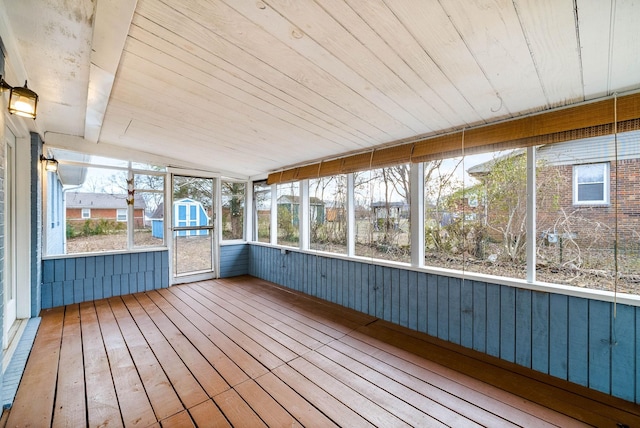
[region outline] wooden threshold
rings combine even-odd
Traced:
[[[42,313],[42,321],[11,411],[1,419],[8,426],[127,426],[135,427],[232,426],[492,426],[640,426],[640,406],[597,393],[377,319],[255,278],[245,276],[180,285],[160,290],[52,309]]]

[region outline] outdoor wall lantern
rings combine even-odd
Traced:
[[[58,162],[54,157],[48,158],[41,154],[40,159],[44,164],[45,171],[54,173],[57,172],[58,168]]]
[[[27,83],[26,79],[24,87],[12,87],[0,76],[0,92],[10,91],[8,109],[11,114],[15,114],[19,116],[35,119],[38,99],[38,94],[27,87]]]

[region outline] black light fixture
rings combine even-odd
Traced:
[[[10,91],[8,110],[11,114],[15,114],[19,116],[35,119],[36,118],[36,114],[38,99],[38,94],[27,87],[27,83],[26,79],[24,87],[12,87],[0,76],[0,91]]]
[[[40,159],[42,163],[43,161],[45,171],[54,173],[57,172],[58,168],[58,162],[54,157],[48,158],[41,154]]]

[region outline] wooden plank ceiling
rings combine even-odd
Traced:
[[[239,176],[263,176],[270,171],[376,147],[519,116],[640,88],[640,37],[635,25],[640,19],[640,3],[632,0],[438,0],[295,0],[137,0],[99,134],[98,142],[165,156],[168,164],[186,162]],[[47,89],[40,94],[49,114],[37,120],[42,131],[68,133],[47,98]],[[33,60],[33,51],[25,61],[35,88],[45,65]],[[7,15],[24,7],[16,0],[7,5]],[[19,38],[30,38],[27,24],[15,32]],[[20,47],[27,51],[39,49],[22,41]],[[93,46],[102,34],[92,34]],[[100,9],[94,18],[101,23]],[[46,0],[50,6],[61,2]],[[98,0],[98,6],[110,0]]]

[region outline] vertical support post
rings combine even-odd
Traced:
[[[212,263],[213,268],[216,278],[220,278],[220,245],[222,241],[222,180],[220,176],[216,178],[213,178],[212,187],[212,201],[215,215],[213,225],[214,227],[212,239],[212,254],[213,258]]]
[[[526,278],[527,282],[532,283],[536,280],[536,203],[536,147],[527,147],[527,182],[526,189],[527,193],[526,210],[526,258],[527,262],[526,273]]]
[[[347,211],[347,255],[351,257],[355,255],[356,224],[355,219],[355,187],[354,174],[350,172],[347,176],[347,201],[346,205]]]
[[[310,247],[310,210],[309,187],[309,179],[300,180],[300,205],[299,232],[300,236],[299,245],[302,250],[308,250]]]
[[[254,240],[253,238],[254,222],[254,204],[253,183],[249,180],[245,185],[244,204],[245,208],[244,215],[244,219],[245,223],[243,229],[244,233],[242,238],[246,241],[250,241]],[[257,230],[256,232],[256,239],[257,237]]]
[[[277,244],[277,234],[278,230],[277,225],[277,184],[271,184],[271,204],[270,227],[270,244],[275,245]]]
[[[127,198],[127,208],[127,226],[128,248],[129,250],[133,249],[134,245],[135,217],[135,193],[128,193]],[[128,192],[134,192],[135,190],[134,175],[132,169],[132,162],[128,162],[127,181],[127,188]],[[143,222],[144,220],[144,213],[143,215]]]
[[[424,239],[425,235],[424,222],[424,163],[412,163],[410,166],[410,228],[411,262],[412,266],[420,267],[424,266],[425,254],[425,250]]]

